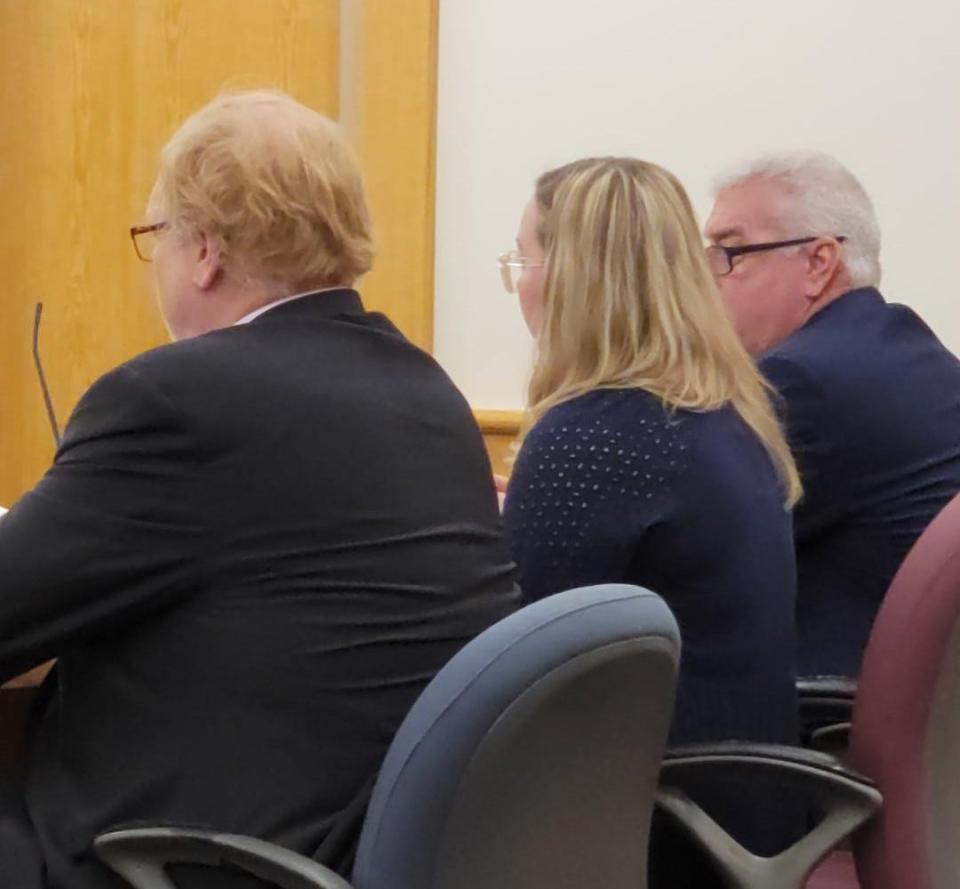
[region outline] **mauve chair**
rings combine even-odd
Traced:
[[[960,494],[938,514],[912,548],[895,577],[875,621],[862,666],[851,729],[849,761],[875,781],[885,800],[879,813],[856,835],[853,848],[862,889],[955,889],[960,886]]]

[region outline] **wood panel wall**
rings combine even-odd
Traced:
[[[385,309],[416,342],[429,348],[432,334],[433,190],[437,0],[41,0],[1,0],[0,15],[0,259],[6,278],[0,299],[0,504],[8,504],[35,483],[52,458],[53,444],[31,363],[30,340],[35,301],[45,303],[41,348],[52,394],[62,424],[84,390],[105,370],[167,339],[154,307],[147,267],[135,258],[126,232],[139,220],[154,177],[157,152],[182,119],[223,89],[276,86],[331,116],[341,116],[357,143],[374,214],[378,253],[376,270],[361,287],[368,306]]]
[[[521,423],[522,413],[515,411],[487,410],[475,410],[474,414],[483,435],[494,473],[508,478],[511,473],[515,447]]]
[[[417,344],[428,351],[432,349],[433,330],[436,89],[438,0],[343,0],[341,121],[358,147],[373,218],[377,254],[373,270],[362,284],[365,305],[385,312]]]

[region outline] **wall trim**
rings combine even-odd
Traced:
[[[505,410],[474,409],[474,416],[481,430],[485,434],[510,435],[518,435],[523,415],[521,411]]]

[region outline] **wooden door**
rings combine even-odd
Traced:
[[[53,442],[32,364],[30,344],[35,302],[44,302],[41,351],[53,400],[62,425],[82,393],[102,372],[167,339],[154,306],[147,268],[134,255],[126,230],[142,220],[159,150],[182,119],[221,90],[275,86],[344,123],[358,149],[373,210],[378,253],[374,272],[361,285],[367,305],[387,311],[414,341],[429,349],[432,335],[433,187],[437,0],[135,0],[0,0],[0,258],[6,277],[0,299],[0,504],[8,505],[36,482],[53,457]]]

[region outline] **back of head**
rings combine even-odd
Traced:
[[[589,158],[546,172],[537,182],[535,198],[540,212],[540,239],[545,252],[544,318],[537,344],[538,354],[529,389],[528,427],[554,405],[596,388],[643,388],[660,398],[667,407],[709,411],[731,403],[768,449],[781,474],[791,502],[799,496],[799,479],[758,372],[740,343],[722,307],[706,257],[692,205],[677,178],[654,164],[631,158]]]
[[[541,374],[578,374],[584,383],[611,385],[636,381],[639,361],[649,361],[649,383],[672,400],[683,401],[683,388],[703,366],[684,353],[695,346],[688,335],[699,330],[699,315],[720,315],[706,294],[710,293],[710,275],[694,257],[703,251],[690,204],[678,181],[666,171],[648,162],[626,158],[597,158],[577,161],[544,174],[537,182],[536,197],[541,216],[540,236],[546,255],[544,327],[539,339]],[[691,367],[679,367],[688,358]]]
[[[812,151],[794,151],[765,154],[736,165],[720,175],[714,182],[714,193],[754,180],[769,180],[779,187],[779,218],[782,237],[787,238],[817,235],[844,236],[842,260],[851,287],[879,286],[881,277],[880,252],[881,236],[872,201],[857,178],[835,158],[825,153]]]
[[[227,274],[260,282],[279,295],[324,287],[349,285],[371,267],[372,257],[369,217],[359,171],[336,124],[279,91],[254,91],[220,95],[185,121],[163,149],[158,177],[150,201],[150,215],[184,232],[203,232],[218,243]]]

